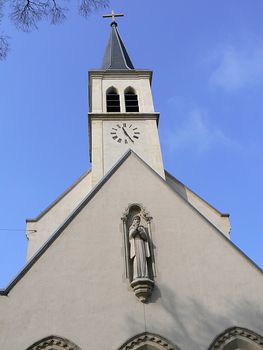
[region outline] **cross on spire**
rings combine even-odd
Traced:
[[[103,18],[110,18],[111,16],[112,20],[112,23],[116,23],[115,21],[115,17],[122,17],[125,15],[123,14],[118,14],[113,11],[115,10],[112,10],[111,14],[109,14],[103,15]]]

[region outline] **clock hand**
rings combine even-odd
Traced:
[[[123,130],[125,135],[134,143],[134,142],[130,136],[129,135],[124,128],[123,126],[122,128]]]

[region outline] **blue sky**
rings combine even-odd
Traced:
[[[169,0],[162,2],[155,0],[112,0],[111,8],[125,13],[125,17],[118,20],[120,32],[136,68],[149,68],[154,71],[153,92],[156,111],[161,113],[159,128],[164,162],[167,170],[210,203],[221,211],[231,213],[231,240],[262,268],[263,264],[262,206],[263,190],[262,180],[263,176],[262,104],[263,98],[263,33],[262,20],[263,4],[261,0],[248,1],[244,0],[219,1],[203,0]],[[0,185],[0,287],[5,287],[25,263],[27,242],[25,236],[25,218],[34,217],[59,195],[89,167],[87,124],[88,101],[87,96],[87,70],[100,67],[110,29],[109,21],[101,18],[104,11],[94,14],[86,21],[73,10],[64,24],[57,26],[41,24],[38,31],[30,33],[17,32],[7,21],[5,31],[10,36],[11,50],[7,60],[0,63],[0,156],[1,162]]]

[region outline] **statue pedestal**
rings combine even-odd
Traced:
[[[137,278],[130,283],[130,285],[133,289],[136,296],[142,303],[146,302],[147,300],[151,295],[154,284],[154,283],[151,279],[145,278]]]

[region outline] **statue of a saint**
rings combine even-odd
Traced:
[[[147,258],[150,258],[150,253],[148,237],[147,232],[144,226],[140,225],[141,219],[139,215],[135,215],[133,219],[132,223],[129,229],[130,253],[130,257],[133,262],[133,280],[140,278],[149,278]]]

